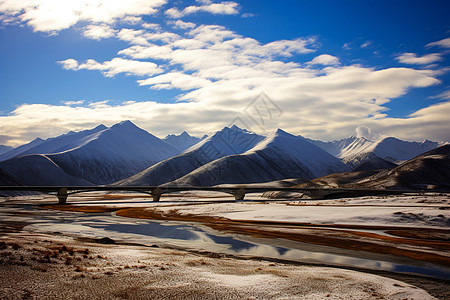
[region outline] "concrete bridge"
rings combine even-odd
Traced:
[[[183,191],[210,191],[221,192],[233,195],[236,200],[244,200],[245,195],[249,193],[261,193],[269,191],[295,192],[302,193],[308,196],[312,199],[319,199],[363,196],[384,195],[395,195],[409,193],[420,193],[423,191],[411,190],[366,189],[352,189],[330,188],[303,188],[281,187],[258,187],[242,185],[227,187],[204,187],[182,186],[0,186],[0,190],[7,191],[33,191],[47,193],[55,193],[60,204],[66,204],[69,195],[86,192],[101,191],[128,191],[148,194],[152,196],[153,201],[159,201],[162,194],[166,194]]]

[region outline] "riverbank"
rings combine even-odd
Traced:
[[[109,239],[87,241],[57,235],[33,234],[18,232],[4,232],[0,238],[0,253],[2,258],[0,262],[0,298],[7,299],[179,299],[354,299],[434,299],[431,295],[421,288],[401,281],[377,275],[337,268],[295,265],[277,262],[237,258],[213,253],[195,253],[172,249],[115,244]],[[429,280],[428,285],[433,288],[432,294],[439,297],[446,295],[446,286],[441,283]]]
[[[185,196],[156,203],[126,195],[104,195],[96,194],[73,199],[70,205],[52,205],[53,199],[46,196],[33,198],[12,198],[4,200],[0,212],[0,243],[2,283],[0,297],[8,299],[26,298],[43,299],[50,297],[58,299],[95,298],[157,298],[210,299],[214,294],[217,299],[313,299],[321,298],[342,299],[433,299],[448,299],[450,295],[450,281],[421,276],[354,267],[335,267],[322,265],[325,257],[353,257],[352,260],[395,261],[406,264],[413,260],[421,266],[438,265],[448,266],[449,248],[449,233],[446,225],[448,212],[448,197],[379,199],[346,199],[316,202],[249,202],[225,203],[216,195],[213,202],[188,201]],[[147,239],[147,220],[159,220],[156,229],[177,230],[189,224],[198,224],[215,232],[224,232],[223,237],[212,237],[208,231],[196,232],[197,238],[187,237],[186,241],[177,246],[170,241],[162,239]],[[270,240],[280,245],[273,247],[260,246],[251,253],[246,250],[228,254],[224,245],[209,251],[193,250],[208,245],[207,237],[221,240],[232,236],[249,237],[238,241],[258,242]],[[285,250],[298,245],[314,254],[300,261],[296,260],[301,253],[295,250]],[[146,239],[136,234],[137,230],[145,230]],[[342,213],[329,214],[339,208],[343,208]],[[273,257],[269,255],[275,248],[279,253]],[[348,222],[332,222],[338,217]],[[311,214],[314,209],[320,209],[322,213]],[[362,221],[370,215],[372,222]],[[380,220],[391,220],[383,226]],[[171,227],[171,221],[182,225]],[[399,224],[392,221],[399,219],[405,222]],[[313,219],[317,222],[302,222]],[[347,219],[341,217],[347,212]]]

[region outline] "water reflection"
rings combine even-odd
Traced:
[[[273,258],[293,261],[341,266],[347,266],[379,270],[426,275],[438,278],[450,279],[450,269],[430,264],[430,267],[423,267],[424,263],[410,259],[409,265],[395,263],[386,261],[366,259],[311,250],[318,249],[311,245],[306,248],[299,243],[285,247],[275,246],[279,242],[275,239],[258,239],[256,243],[252,238],[242,235],[227,234],[204,227],[178,222],[146,221],[124,218],[103,214],[95,215],[91,214],[59,212],[48,212],[30,217],[22,216],[10,216],[14,219],[18,218],[31,224],[23,229],[35,232],[60,232],[64,234],[97,238],[106,237],[122,241],[144,244],[157,243],[164,243],[189,249],[202,250],[231,254]]]

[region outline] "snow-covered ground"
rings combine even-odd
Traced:
[[[183,299],[372,299],[415,299],[419,300],[436,299],[423,289],[399,280],[355,271],[324,267],[298,266],[264,261],[246,260],[220,256],[204,255],[171,249],[118,245],[103,245],[91,242],[83,242],[55,235],[9,233],[0,236],[0,241],[5,248],[0,249],[0,254],[7,259],[0,264],[0,299]]]
[[[174,206],[157,208],[162,211],[177,209],[178,214],[188,214],[223,217],[233,220],[248,220],[326,224],[387,225],[412,227],[439,228],[448,229],[450,225],[450,197],[445,195],[437,196],[401,196],[379,197],[366,197],[326,200],[304,201],[266,202],[265,203],[244,201],[244,202],[204,204],[174,207]]]

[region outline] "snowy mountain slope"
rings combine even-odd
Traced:
[[[251,149],[243,154],[227,156],[213,161],[195,170],[170,184],[206,186],[231,183],[243,183],[266,182],[289,178],[298,178],[311,179],[332,173],[348,171],[348,167],[335,157],[301,137],[295,136],[278,129],[276,132],[270,135]]]
[[[36,139],[32,141],[29,143],[22,145],[7,152],[1,155],[0,156],[0,161],[6,160],[20,155],[24,152],[35,147],[44,142],[45,141],[40,138],[36,138]]]
[[[147,167],[174,155],[179,151],[146,131],[139,128],[129,121],[124,121],[104,130],[94,134],[84,141],[84,143],[78,147],[71,150],[55,154],[48,155],[48,157],[69,174],[76,177],[81,178],[96,184],[108,184],[126,178],[143,170]]]
[[[51,159],[44,155],[38,154],[30,155],[14,158],[1,162],[0,163],[0,168],[4,169],[5,171],[25,185],[47,185],[51,186],[56,185],[75,185],[82,186],[93,185],[90,182],[71,176],[65,172],[55,163]]]
[[[347,153],[341,157],[344,162],[353,167],[356,167],[365,162],[377,157],[381,158],[390,162],[397,163],[414,158],[414,157],[439,146],[439,143],[426,140],[422,142],[410,142],[397,139],[392,137],[388,137],[381,140],[361,149],[355,153],[356,152],[351,152]]]
[[[2,145],[0,145],[0,155],[1,155],[10,151],[14,149],[13,147]]]
[[[363,137],[359,137],[351,136],[351,137],[343,139],[330,142],[325,142],[317,140],[313,140],[307,139],[317,146],[318,146],[329,153],[338,158],[348,157],[362,152],[367,148],[375,142],[368,140]]]
[[[214,160],[224,156],[242,153],[250,149],[263,139],[263,137],[233,125],[231,128],[225,127],[220,131],[216,132],[213,136],[207,138],[194,145],[175,157],[172,157],[156,164],[133,176],[117,183],[121,185],[158,185],[175,180],[208,163]]]
[[[41,184],[62,182],[56,178],[52,177],[47,181],[47,173],[56,174],[55,167],[57,167],[71,178],[81,179],[94,184],[108,184],[131,176],[160,161],[177,154],[178,150],[147,132],[139,128],[129,121],[125,121],[108,128],[100,126],[90,131],[85,131],[78,133],[71,133],[40,144],[34,149],[60,150],[69,149],[65,151],[50,154],[21,156],[14,158],[14,164],[20,165],[22,169],[10,172],[13,167],[10,160],[3,161],[0,165],[8,165],[5,169],[13,175],[20,173],[21,177],[16,176],[26,184],[32,181],[34,185],[39,179]],[[31,170],[28,176],[37,176],[37,179],[23,179],[26,174],[27,163],[39,163],[39,167],[32,165],[27,166]],[[78,181],[74,179],[72,185]]]
[[[324,142],[316,140],[309,140],[313,143],[341,160],[352,168],[355,168],[364,163],[378,157],[391,162],[396,163],[410,159],[420,154],[435,148],[440,145],[439,143],[426,140],[422,142],[412,142],[404,141],[391,137],[385,138],[378,141],[372,141],[368,140],[363,137],[356,137],[352,136],[345,139],[337,140],[330,142]]]
[[[164,141],[180,151],[181,152],[187,149],[200,141],[202,139],[195,137],[191,136],[185,131],[179,135],[171,134],[167,136],[162,140]]]
[[[27,144],[21,146],[0,156],[0,160],[5,160],[14,157],[27,155],[32,154],[49,154],[61,152],[73,149],[79,147],[93,137],[93,134],[107,129],[107,127],[103,125],[96,126],[96,128],[79,132],[70,132],[66,134],[56,137],[43,140],[39,138]]]

